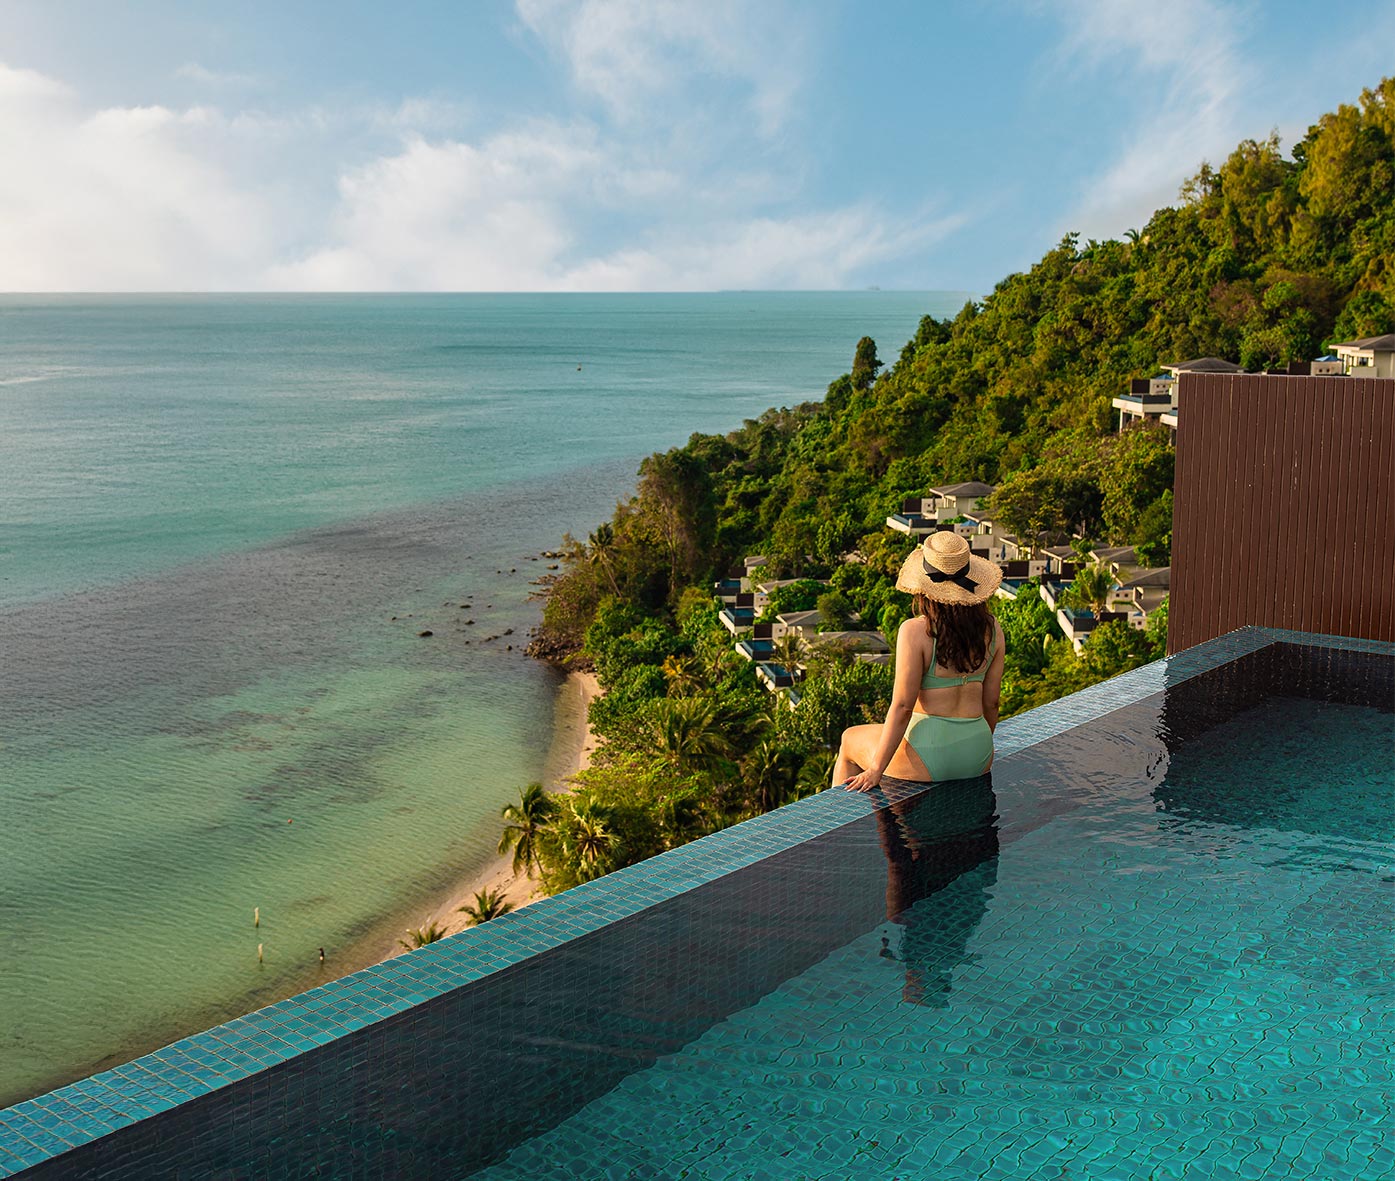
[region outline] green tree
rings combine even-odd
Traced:
[[[876,379],[877,373],[882,367],[882,362],[878,359],[875,341],[871,337],[864,336],[857,342],[851,376],[851,383],[854,390],[863,391],[871,388]]]
[[[1095,563],[1078,570],[1072,582],[1061,597],[1065,605],[1092,612],[1096,620],[1108,610],[1109,598],[1115,584],[1115,578],[1109,567],[1101,563]]]
[[[701,660],[694,654],[670,655],[663,660],[662,672],[667,688],[667,695],[671,697],[680,697],[689,695],[702,689],[704,680]]]
[[[770,596],[769,601],[761,616],[762,619],[772,619],[778,615],[811,610],[816,607],[819,599],[827,589],[821,582],[813,579],[801,579],[775,589]]]
[[[1145,628],[1145,635],[1149,643],[1150,655],[1154,660],[1166,655],[1168,627],[1168,599],[1164,598],[1161,604],[1149,614]]]
[[[617,834],[610,828],[611,817],[607,809],[586,795],[573,795],[569,797],[569,806],[563,831],[565,847],[576,869],[577,876],[583,881],[590,880],[607,872],[611,854],[618,842]]]
[[[1038,675],[1047,664],[1049,643],[1064,637],[1052,611],[1040,597],[1038,580],[1028,580],[1020,589],[1013,600],[992,599],[993,610],[1003,630],[1005,645],[1005,666],[1020,674]]]
[[[519,802],[504,805],[500,813],[506,822],[496,851],[502,854],[513,851],[512,869],[515,875],[526,874],[538,865],[538,842],[542,832],[555,814],[556,803],[540,782],[534,782],[521,789]]]
[[[616,530],[610,522],[604,522],[589,536],[589,560],[600,567],[603,571],[612,594],[619,597],[620,592],[615,575],[614,567],[617,551]]]
[[[679,448],[666,453],[651,455],[641,463],[638,497],[641,517],[662,547],[668,559],[667,594],[676,598],[686,581],[705,578],[712,570],[712,543],[715,535],[716,509],[711,474],[697,456]]]
[[[649,714],[649,743],[656,759],[679,771],[711,771],[725,766],[732,752],[732,744],[724,732],[714,704],[704,696],[661,700],[654,703]]]
[[[1138,666],[1153,658],[1149,643],[1143,632],[1132,627],[1125,620],[1111,620],[1096,626],[1085,643],[1082,659],[1087,671],[1101,678],[1109,677]]]
[[[760,741],[743,759],[741,769],[744,781],[751,789],[753,805],[758,812],[767,812],[781,805],[794,795],[800,762],[797,752],[770,736]]]
[[[841,590],[832,589],[821,595],[816,602],[816,607],[823,619],[820,630],[842,631],[849,627],[854,611],[852,603]]]
[[[800,672],[800,667],[806,658],[809,646],[799,631],[787,631],[778,640],[774,641],[774,660],[788,671],[793,678],[798,679]]]
[[[506,900],[500,891],[487,888],[474,893],[474,902],[461,907],[459,911],[467,915],[468,926],[476,926],[511,912],[514,908],[514,904]]]
[[[410,928],[406,930],[407,938],[398,940],[400,946],[410,951],[427,945],[443,939],[447,933],[435,920],[419,928]]]

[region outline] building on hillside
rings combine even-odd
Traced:
[[[1112,602],[1118,610],[1126,611],[1131,625],[1137,628],[1145,627],[1149,617],[1169,596],[1171,567],[1138,568],[1121,577],[1112,594]]]
[[[1184,374],[1241,374],[1245,372],[1242,366],[1219,358],[1211,357],[1204,357],[1182,362],[1162,365],[1161,368],[1171,375],[1174,380],[1179,379]],[[1175,400],[1176,386],[1171,390]]]
[[[1161,373],[1153,377],[1132,380],[1128,392],[1112,400],[1112,407],[1119,411],[1118,431],[1122,431],[1132,423],[1158,417],[1172,409],[1174,405],[1175,377],[1166,373]]]
[[[965,536],[973,553],[990,561],[999,562],[1006,560],[1006,556],[1003,551],[1003,538],[992,519],[984,515],[976,513],[972,515],[966,515],[963,527],[957,525],[956,530]]]
[[[1093,561],[1108,566],[1113,572],[1117,573],[1120,567],[1135,565],[1137,560],[1134,548],[1127,546],[1117,547],[1098,547],[1089,551],[1089,556]]]
[[[770,658],[774,654],[773,623],[768,621],[754,624],[749,634],[737,640],[735,647],[736,653],[745,659],[759,663]]]
[[[1091,612],[1068,607],[1059,607],[1056,612],[1057,622],[1076,653],[1080,654],[1094,629],[1104,623],[1116,620],[1128,622],[1128,615],[1124,612],[1106,611],[1097,617]]]
[[[1395,378],[1395,332],[1384,335],[1347,341],[1330,346],[1333,352],[1342,363],[1343,371],[1348,376],[1371,378]]]
[[[806,637],[810,648],[816,651],[833,649],[852,654],[860,661],[889,654],[890,650],[887,640],[877,631],[850,631],[821,632]]]
[[[973,515],[979,510],[980,504],[996,490],[995,486],[976,481],[970,481],[929,489],[927,500],[933,498],[936,517],[940,521],[949,521],[960,517]]]
[[[1065,581],[1073,580],[1078,564],[1076,552],[1071,546],[1053,546],[1040,550],[1040,555],[1047,563],[1046,575]]]
[[[789,635],[794,635],[806,641],[818,634],[819,628],[829,622],[818,609],[779,614],[775,618],[772,633],[772,639],[778,641]]]
[[[719,612],[719,621],[731,634],[736,635],[751,629],[754,625],[757,612],[754,606],[754,594],[747,592],[739,592],[730,603],[724,600],[725,604]]]
[[[714,594],[717,599],[726,604],[730,605],[735,604],[738,596],[744,592],[749,592],[749,586],[746,581],[744,568],[737,568],[727,572],[725,576],[713,584]]]
[[[775,693],[793,688],[798,679],[798,669],[791,669],[773,660],[767,660],[756,665],[756,678],[768,692]]]
[[[903,499],[901,511],[885,518],[888,527],[915,537],[926,537],[962,517],[972,516],[977,513],[981,501],[995,491],[994,486],[974,481],[928,489],[926,496]]]

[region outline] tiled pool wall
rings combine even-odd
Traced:
[[[749,1003],[879,921],[885,905],[887,858],[865,836],[870,797],[827,791],[410,954],[326,985],[0,1113],[0,1176],[83,1178],[380,1176],[459,1177],[546,1129],[718,1019]],[[1380,678],[1356,690],[1341,674],[1345,652],[1395,655],[1395,644],[1251,628],[1220,638],[1003,722],[995,740],[999,762],[1205,672],[1233,685],[1219,712],[1239,712],[1251,702],[1253,679],[1223,666],[1280,661],[1297,676],[1293,695],[1348,700],[1355,694],[1392,692]],[[972,822],[947,816],[941,853],[949,865],[988,855]],[[1206,718],[1168,717],[1167,724],[1185,730],[1223,720],[1213,705]],[[729,910],[742,921],[714,928],[702,920]],[[890,799],[917,790],[892,785]]]

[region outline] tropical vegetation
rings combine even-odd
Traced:
[[[848,724],[879,720],[889,701],[891,670],[835,651],[809,650],[797,709],[784,708],[758,685],[753,665],[735,656],[710,592],[712,582],[747,554],[765,555],[762,577],[800,580],[776,593],[776,610],[821,609],[831,625],[896,630],[909,608],[893,581],[909,541],[884,529],[884,517],[931,486],[977,479],[994,484],[993,517],[1023,539],[1133,546],[1144,565],[1170,562],[1173,456],[1167,432],[1154,423],[1113,430],[1111,398],[1164,363],[1215,355],[1258,369],[1315,357],[1332,341],[1395,329],[1395,78],[1320,119],[1285,157],[1277,137],[1241,143],[1219,167],[1205,164],[1183,185],[1177,202],[1119,240],[1085,241],[1070,233],[1026,273],[1011,275],[949,320],[927,317],[888,367],[870,337],[857,342],[850,372],[832,381],[823,400],[769,410],[726,435],[694,435],[686,445],[642,462],[636,493],[584,542],[567,537],[534,650],[570,667],[593,667],[605,691],[589,715],[604,744],[573,792],[551,800],[520,796],[500,845],[556,891],[825,786],[838,733]],[[1058,697],[1161,654],[1166,634],[1165,606],[1141,632],[1113,619],[1098,625],[1078,656],[1031,583],[1014,600],[993,602],[1007,637],[1003,716]],[[1088,568],[1077,580],[1073,601],[1099,615],[1106,606],[1108,571]]]

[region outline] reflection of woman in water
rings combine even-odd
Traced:
[[[898,949],[885,940],[881,955],[901,960],[905,965],[904,1001],[941,1008],[948,1000],[953,970],[967,959],[966,946],[987,910],[988,895],[996,881],[998,843],[994,794],[989,776],[947,783],[876,810],[876,818],[889,869],[886,902],[887,918],[904,927]]]
[[[884,773],[905,780],[938,782],[982,775],[991,764],[1004,662],[1004,633],[986,605],[1003,578],[1001,568],[971,553],[967,542],[955,533],[944,530],[931,535],[904,563],[896,587],[913,595],[916,618],[906,621],[897,633],[893,697],[884,724],[852,726],[844,731],[832,783],[863,792],[877,787]]]

